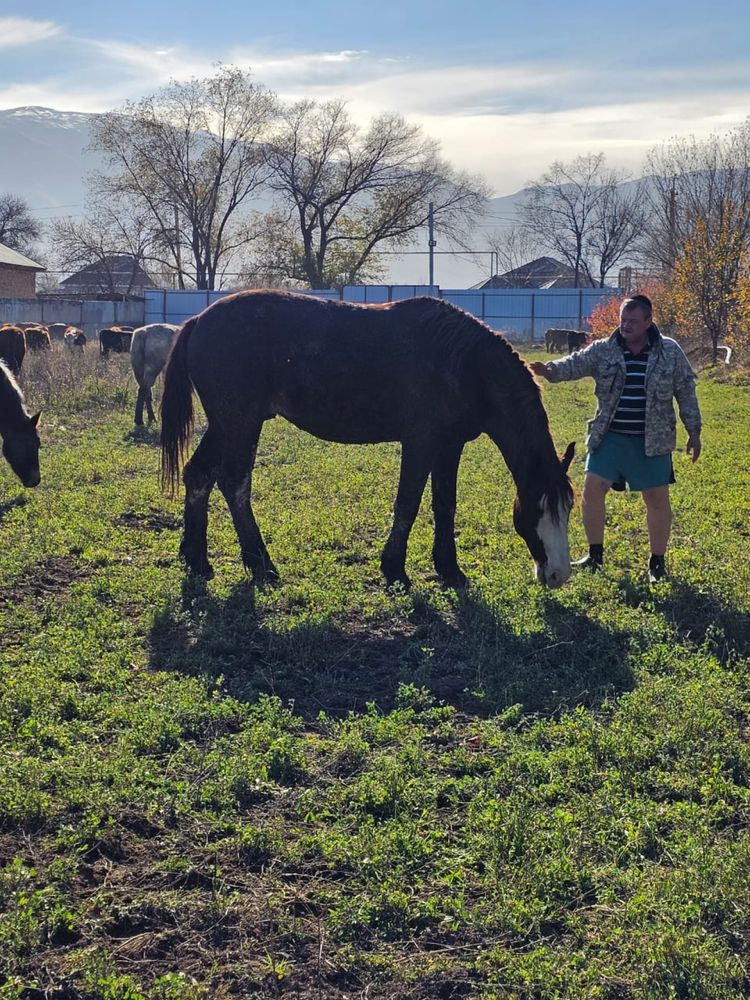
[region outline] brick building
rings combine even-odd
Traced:
[[[0,243],[0,298],[34,298],[36,294],[35,284],[37,272],[47,270],[42,266],[15,250]]]

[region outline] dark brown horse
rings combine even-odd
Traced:
[[[174,490],[193,423],[192,387],[203,403],[209,427],[183,472],[186,492],[181,553],[191,571],[211,576],[206,537],[209,494],[217,481],[231,512],[245,564],[257,582],[278,577],[251,510],[251,476],[263,421],[279,414],[319,438],[345,443],[402,442],[401,469],[392,527],[380,563],[387,582],[409,583],[405,570],[406,543],[430,474],[435,527],[433,558],[438,574],[447,585],[459,586],[467,582],[457,563],[454,536],[457,469],[464,444],[485,431],[498,445],[518,487],[513,520],[536,562],[537,579],[555,588],[570,575],[567,527],[573,492],[566,474],[574,446],[570,445],[562,462],[556,455],[538,387],[522,360],[501,336],[465,312],[437,298],[417,298],[381,305],[364,306],[273,291],[244,291],[221,299],[182,326],[167,365],[162,406],[162,475]]]
[[[26,487],[35,487],[40,483],[39,456],[40,441],[37,429],[39,413],[31,417],[25,409],[22,393],[11,373],[4,363],[0,362],[0,435],[2,439],[2,452],[14,472]]]

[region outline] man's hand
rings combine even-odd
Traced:
[[[549,379],[549,371],[546,364],[542,362],[534,361],[528,364],[529,369],[536,375],[540,376],[546,379]]]
[[[701,453],[701,442],[699,433],[689,435],[686,447],[686,453],[692,456],[693,464],[697,461]]]

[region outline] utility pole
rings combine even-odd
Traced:
[[[175,202],[174,209],[175,250],[175,255],[178,271],[178,285],[180,289],[184,289],[184,282],[181,257],[181,247],[180,249],[181,235],[179,225],[179,214],[177,205]]]
[[[671,184],[669,196],[668,216],[669,234],[669,253],[671,266],[673,269],[676,261],[676,178],[673,174]]]
[[[434,249],[436,246],[436,242],[434,238],[434,219],[433,202],[430,202],[428,208],[429,213],[428,218],[428,229],[429,235],[428,239],[429,257],[429,284],[431,293],[434,286]]]

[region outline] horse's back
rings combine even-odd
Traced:
[[[402,439],[407,427],[430,419],[456,388],[456,372],[442,363],[431,345],[429,324],[436,307],[428,300],[365,306],[274,292],[244,292],[219,300],[198,316],[190,336],[187,355],[191,378],[207,412],[226,412],[230,405],[254,410],[256,420],[279,414],[317,436],[344,442],[363,442]]]

